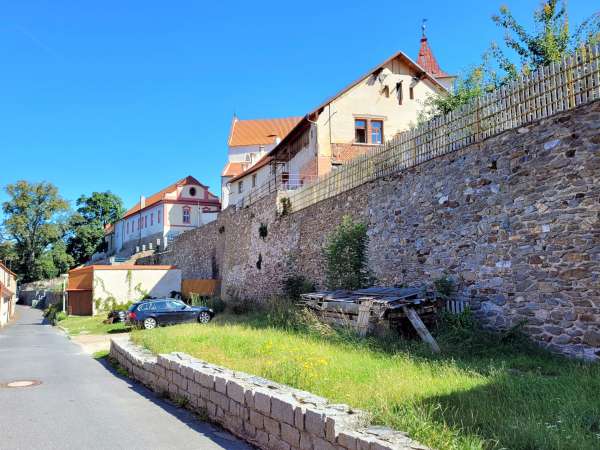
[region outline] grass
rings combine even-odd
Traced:
[[[69,316],[59,322],[59,325],[67,330],[68,334],[72,336],[86,334],[108,334],[125,332],[129,331],[129,327],[126,327],[124,323],[120,322],[112,324],[105,324],[102,322],[106,319],[106,315],[100,315],[96,316]]]
[[[272,379],[370,412],[374,423],[387,425],[407,432],[422,443],[438,449],[600,449],[600,366],[568,360],[545,353],[522,340],[508,335],[502,338],[475,329],[451,324],[438,331],[437,338],[443,351],[441,356],[434,356],[421,344],[392,336],[362,340],[351,333],[317,326],[276,327],[262,316],[233,316],[223,315],[207,326],[192,324],[149,330],[133,330],[132,338],[155,353],[182,351],[207,361]]]

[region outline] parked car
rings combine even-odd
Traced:
[[[132,325],[142,327],[146,329],[152,329],[160,325],[166,325],[190,322],[196,322],[204,324],[208,323],[214,316],[214,311],[210,308],[199,306],[188,306],[182,300],[167,298],[146,300],[135,303],[129,308],[127,316],[127,322]]]

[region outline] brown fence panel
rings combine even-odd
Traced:
[[[201,296],[213,296],[217,292],[218,286],[218,280],[210,279],[183,279],[182,282],[182,295],[187,298],[192,292]]]

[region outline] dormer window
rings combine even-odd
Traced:
[[[182,219],[184,224],[190,224],[191,222],[191,212],[190,207],[186,207],[183,207],[183,215]]]

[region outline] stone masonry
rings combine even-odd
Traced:
[[[588,359],[597,359],[600,354],[600,102],[596,101],[578,108],[493,137],[481,143],[427,162],[404,172],[372,182],[284,217],[277,216],[274,194],[241,211],[231,207],[221,213],[217,221],[180,236],[156,262],[179,265],[185,278],[221,278],[224,298],[233,295],[261,299],[281,292],[284,278],[290,273],[302,275],[322,287],[324,283],[323,247],[328,235],[346,214],[369,224],[369,266],[380,285],[429,283],[444,273],[456,279],[460,296],[469,301],[473,310],[485,326],[499,331],[522,323],[525,332],[542,345],[552,350]],[[261,224],[267,225],[267,237],[258,235]]]
[[[262,449],[275,450],[427,450],[403,433],[379,426],[369,427],[365,412],[350,409],[347,405],[331,404],[324,398],[264,379],[210,364],[181,353],[174,353],[156,356],[133,344],[128,339],[112,338],[110,354],[133,377],[159,394],[163,394],[218,423],[236,435]]]

